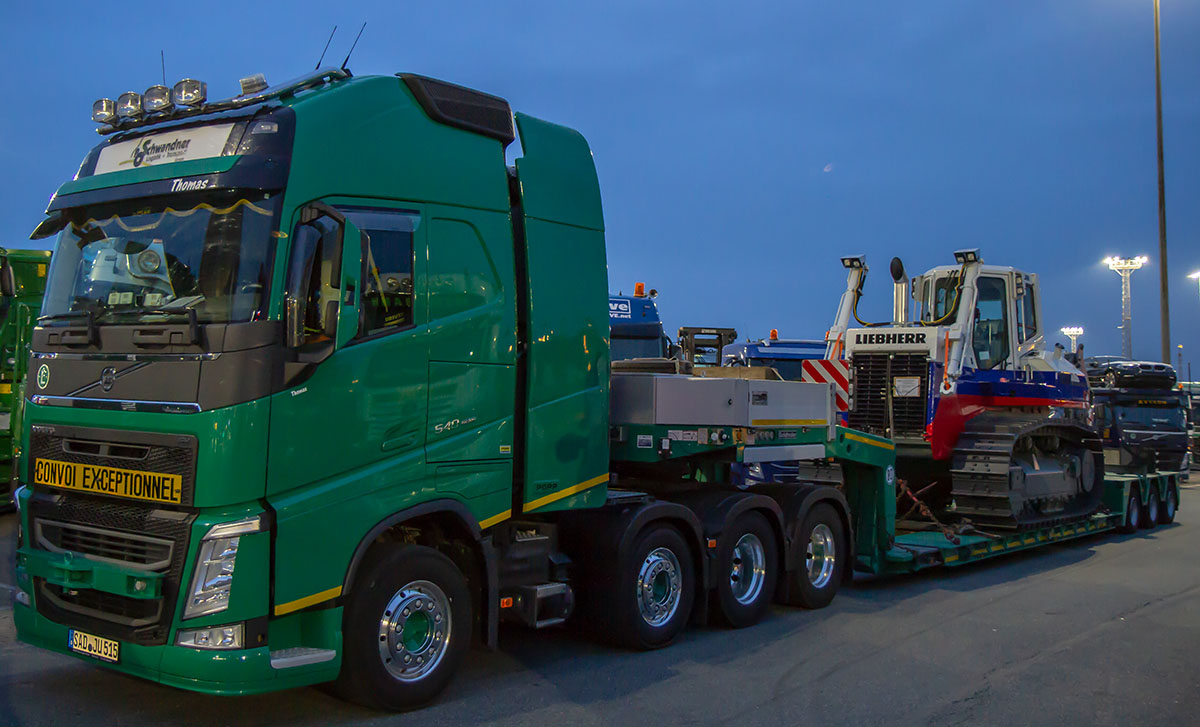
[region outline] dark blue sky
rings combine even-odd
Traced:
[[[277,82],[311,69],[334,22],[341,26],[326,61],[340,62],[362,20],[369,24],[350,65],[359,74],[413,70],[503,95],[516,109],[575,127],[591,141],[604,194],[611,285],[628,291],[638,279],[657,289],[667,325],[728,325],[757,338],[775,326],[787,337],[820,337],[829,325],[844,282],[839,255],[865,253],[873,270],[861,313],[880,320],[891,312],[887,261],[900,254],[911,274],[950,261],[955,248],[980,247],[988,263],[1012,265],[1041,275],[1047,327],[1083,324],[1088,353],[1119,352],[1119,278],[1098,262],[1107,255],[1150,255],[1152,264],[1134,276],[1134,346],[1136,356],[1157,357],[1159,342],[1152,1],[1148,0],[1048,0],[1044,2],[636,2],[420,3],[299,1],[279,4],[7,3],[0,13],[0,60],[8,70],[0,84],[9,111],[0,117],[5,176],[0,183],[0,244],[22,247],[51,195],[97,140],[89,115],[92,100],[160,82],[159,49],[165,49],[168,84],[185,75],[208,80],[211,98],[234,95],[238,77],[260,71]],[[1185,362],[1200,350],[1200,292],[1186,275],[1200,266],[1200,6],[1187,0],[1163,0],[1164,101],[1173,343],[1185,344]]]

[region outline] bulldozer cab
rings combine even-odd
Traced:
[[[967,364],[982,370],[1014,370],[1021,367],[1025,358],[1040,351],[1044,340],[1040,311],[1037,276],[1007,267],[970,264],[962,267],[942,267],[931,270],[914,281],[913,294],[920,308],[918,319],[925,326],[958,326],[966,338]]]

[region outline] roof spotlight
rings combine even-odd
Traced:
[[[194,107],[205,103],[207,90],[205,82],[189,78],[185,78],[174,85],[171,92],[171,99],[176,105]]]
[[[146,90],[142,97],[142,108],[147,113],[162,113],[169,112],[173,106],[170,89],[163,85],[153,85]]]
[[[116,107],[115,102],[111,99],[103,98],[93,102],[92,113],[92,120],[98,123],[111,124],[116,120]]]
[[[138,119],[142,117],[143,113],[143,109],[141,103],[141,95],[131,91],[121,94],[118,98],[116,106],[116,112],[119,117],[126,119]]]
[[[960,264],[981,262],[978,248],[977,248],[954,251],[955,260]]]
[[[865,267],[865,256],[861,255],[856,256],[850,256],[841,258],[841,261],[844,267],[848,269],[861,268]]]

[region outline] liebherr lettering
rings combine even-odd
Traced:
[[[855,338],[855,343],[861,345],[892,345],[915,344],[926,344],[928,335],[924,332],[916,332],[914,333],[856,333]]]
[[[139,471],[42,459],[34,461],[34,484],[66,488],[80,491],[134,499],[173,503],[180,503],[182,498],[181,488],[182,480],[180,475]]]

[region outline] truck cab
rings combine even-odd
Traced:
[[[826,347],[825,341],[800,339],[781,339],[777,330],[772,329],[768,337],[757,341],[736,342],[725,346],[722,352],[722,363],[726,366],[765,367],[774,369],[782,379],[797,381],[802,380],[802,361],[823,358]]]
[[[670,359],[674,352],[674,345],[666,334],[657,307],[657,291],[651,289],[647,295],[644,283],[637,282],[632,297],[619,294],[609,296],[610,342],[611,360],[622,361],[637,359]]]

